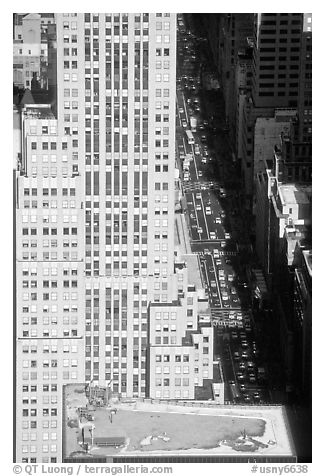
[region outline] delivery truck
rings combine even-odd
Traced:
[[[197,128],[197,119],[195,117],[191,116],[190,118],[190,122],[191,130],[192,132],[196,132]]]

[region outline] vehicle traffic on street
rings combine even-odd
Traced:
[[[240,196],[236,188],[227,186],[229,182],[234,183],[235,171],[230,149],[227,157],[219,151],[228,147],[221,101],[215,93],[214,103],[201,86],[202,55],[198,53],[203,41],[182,25],[179,29],[178,48],[177,109],[177,152],[188,221],[192,252],[199,254],[202,275],[211,310],[212,321],[215,332],[215,357],[221,361],[226,382],[225,389],[225,400],[234,403],[256,404],[270,401],[269,393],[265,383],[265,369],[255,336],[254,323],[251,307],[251,294],[250,287],[241,263],[241,244],[247,242],[240,211]]]

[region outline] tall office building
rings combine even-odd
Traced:
[[[176,89],[176,14],[56,14],[56,39],[52,28],[48,55],[53,61],[49,69],[51,88],[56,82],[55,118],[49,106],[27,106],[19,113],[21,145],[16,176],[17,272],[17,379],[16,460],[27,462],[53,462],[61,460],[62,384],[74,382],[93,382],[125,397],[196,398],[195,388],[204,386],[204,379],[212,379],[212,326],[199,327],[197,287],[191,283],[185,259],[176,263],[174,238],[175,216],[175,111]]]
[[[58,134],[58,122],[52,113],[49,105],[25,105],[22,111],[16,110],[14,114],[18,165],[15,180],[16,230],[16,330],[16,384],[15,389],[16,411],[14,416],[16,433],[16,462],[59,462],[61,458],[62,385],[67,382],[84,380],[84,250],[83,227],[84,215],[81,177],[73,173],[74,166],[71,155],[72,137]]]
[[[218,70],[222,87],[225,104],[225,120],[229,127],[231,140],[235,142],[236,115],[237,103],[237,97],[234,93],[236,86],[236,65],[238,53],[247,47],[247,39],[253,35],[254,14],[250,13],[233,13],[229,14],[222,14],[220,18],[219,47],[219,53]]]
[[[84,177],[85,236],[86,336],[85,378],[102,384],[112,379],[112,389],[126,395],[145,395],[145,360],[147,345],[147,309],[149,301],[171,302],[173,295],[172,278],[174,271],[174,167],[175,133],[176,47],[176,15],[132,14],[79,14],[75,16],[57,14],[57,92],[59,127],[60,132],[75,137],[72,152],[78,172]]]
[[[276,109],[291,109],[296,111],[301,110],[300,102],[305,86],[305,77],[302,83],[301,71],[305,68],[307,53],[311,62],[310,51],[306,51],[310,45],[306,37],[311,36],[304,34],[309,15],[300,13],[267,13],[255,15],[252,87],[251,95],[247,96],[243,117],[243,147],[242,168],[245,179],[245,186],[248,197],[251,197],[254,191],[255,170],[254,157],[254,142],[255,122],[258,117],[273,118]],[[306,80],[309,85],[311,80]],[[301,48],[304,43],[305,47]]]

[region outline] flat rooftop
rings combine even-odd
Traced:
[[[222,383],[224,382],[222,372],[222,370],[219,362],[217,362],[213,364],[213,382],[218,383]]]
[[[29,118],[46,119],[51,119],[55,120],[56,119],[53,113],[49,104],[30,104],[26,105],[24,110],[23,110],[25,117]]]
[[[180,213],[175,213],[175,247],[178,251],[180,255],[190,253],[191,249],[189,233],[188,228],[184,214]]]
[[[286,184],[284,185],[279,185],[278,189],[280,198],[282,203],[286,205],[293,204],[306,204],[311,203],[307,193],[310,191],[310,187],[306,186],[301,186],[293,184]]]
[[[107,405],[98,407],[88,407],[92,422],[81,416],[78,408],[87,406],[88,402],[85,392],[85,384],[71,384],[65,386],[63,392],[63,459],[77,457],[147,456],[214,455],[250,455],[295,456],[285,411],[283,406],[247,406],[217,405],[213,401],[207,402],[171,402],[146,399],[111,399]]]
[[[200,267],[198,255],[194,254],[185,254],[181,257],[185,262],[188,269],[188,279],[189,285],[193,285],[195,286],[197,290],[202,288],[204,287],[202,281],[199,267]]]

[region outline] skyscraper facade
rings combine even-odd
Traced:
[[[15,400],[16,462],[59,462],[61,458],[62,385],[67,382],[84,380],[84,262],[84,216],[82,192],[83,186],[81,177],[73,173],[72,148],[72,137],[58,134],[58,122],[48,105],[26,105],[21,112],[15,112],[21,143],[18,154],[18,165],[15,179],[16,235],[15,257],[16,263],[16,390]]]
[[[86,347],[85,378],[103,383],[112,379],[112,389],[126,395],[145,395],[145,357],[147,342],[147,307],[149,301],[169,302],[172,296],[171,277],[174,272],[174,182],[176,55],[176,16],[166,15],[157,17],[153,14],[129,15],[79,14],[75,17],[57,15],[58,111],[60,133],[75,136],[75,146],[72,150],[79,172],[84,177],[86,314]]]
[[[62,384],[79,381],[107,387],[122,397],[195,398],[194,386],[203,385],[203,379],[212,379],[212,327],[198,329],[198,299],[196,287],[191,285],[186,263],[176,263],[174,237],[175,215],[175,110],[176,88],[176,14],[89,14],[56,14],[56,39],[52,28],[49,55],[56,67],[49,65],[51,88],[56,82],[56,104],[51,109],[49,105],[25,106],[20,115],[21,146],[16,174],[17,278],[16,316],[17,328],[17,375],[16,460],[27,462],[61,462]]]
[[[306,54],[311,62],[311,52],[306,50],[310,45],[307,32],[307,19],[310,15],[299,13],[266,13],[262,14],[255,14],[252,87],[251,95],[247,96],[243,117],[243,147],[242,168],[247,196],[252,196],[254,189],[255,172],[254,167],[254,134],[256,117],[273,117],[275,109],[291,109],[297,111],[302,109],[299,104],[306,86],[306,80],[302,81],[301,73],[306,63]],[[311,82],[307,79],[307,85]]]

